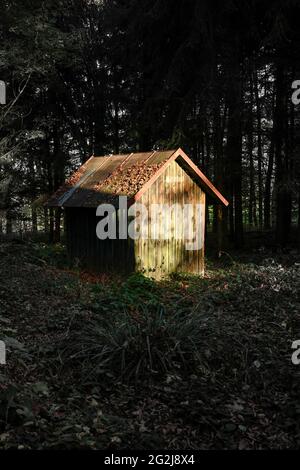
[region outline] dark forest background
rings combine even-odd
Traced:
[[[0,233],[7,234],[46,232],[52,241],[58,240],[62,216],[43,205],[51,193],[59,187],[66,177],[92,154],[98,155],[155,149],[182,147],[194,161],[215,183],[230,202],[229,209],[210,211],[208,225],[215,232],[222,233],[237,247],[243,246],[245,232],[254,231],[271,234],[274,247],[285,246],[299,238],[300,187],[299,128],[300,106],[292,103],[293,82],[300,78],[300,53],[299,2],[294,0],[226,0],[126,0],[46,0],[1,0],[0,25],[0,79],[7,83],[7,104],[0,107]]]

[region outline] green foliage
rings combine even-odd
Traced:
[[[68,266],[68,261],[66,247],[61,244],[51,244],[41,243],[34,245],[34,256],[39,260],[40,260],[48,265],[53,266],[59,268],[64,268]]]
[[[116,295],[124,305],[131,306],[147,305],[152,304],[156,305],[159,301],[159,290],[156,283],[152,280],[138,273],[134,273],[122,284],[119,290],[115,293]]]

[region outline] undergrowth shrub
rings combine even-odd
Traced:
[[[240,387],[254,382],[257,388],[264,388],[274,380],[274,374],[269,365],[275,359],[283,364],[278,370],[284,379],[289,372],[286,362],[289,352],[291,331],[299,331],[298,324],[291,308],[291,298],[294,306],[299,303],[299,264],[286,267],[269,261],[266,266],[236,266],[234,271],[225,274],[221,272],[217,278],[203,280],[190,277],[178,278],[178,282],[160,284],[136,275],[114,288],[104,287],[98,290],[93,308],[89,309],[89,314],[78,316],[72,323],[62,347],[63,362],[79,373],[85,380],[108,376],[120,380],[142,380],[148,376],[160,378],[166,374],[177,375],[192,374],[209,376],[211,380],[224,376]]]
[[[166,373],[181,373],[194,371],[201,362],[199,352],[201,340],[201,319],[196,315],[179,313],[170,315],[166,313],[163,307],[159,307],[155,310],[144,307],[134,316],[126,310],[118,313],[114,312],[107,316],[99,315],[88,321],[81,320],[73,324],[62,349],[62,358],[67,363],[71,363],[79,368],[81,374],[85,379],[105,375],[112,376],[117,380],[143,379],[150,375],[159,376]]]

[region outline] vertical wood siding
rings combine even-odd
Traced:
[[[101,220],[96,215],[96,209],[79,208],[67,208],[65,213],[66,217],[67,244],[70,263],[85,268],[98,272],[112,272],[127,273],[135,271],[134,244],[133,240],[98,240],[96,233],[96,229],[97,223]]]
[[[178,164],[174,161],[167,167],[166,171],[162,174],[142,197],[139,202],[147,206],[149,213],[151,204],[167,204],[171,206],[175,204],[182,206],[185,204],[192,204],[195,211],[197,205],[201,204],[202,209],[200,227],[199,225],[201,244],[202,248],[192,251],[186,250],[186,240],[184,240],[184,221],[180,215],[175,211],[169,212],[164,220],[160,215],[156,224],[152,219],[148,228],[148,240],[144,239],[135,240],[135,255],[136,269],[142,271],[147,275],[158,279],[172,272],[188,272],[202,275],[204,272],[204,245],[205,223],[205,194],[201,189]],[[155,232],[163,233],[169,227],[171,234],[170,239],[165,239],[153,240],[151,236],[151,231],[155,229]],[[196,221],[194,216],[193,223],[193,230],[196,230]],[[181,238],[176,237],[176,230],[180,232]]]

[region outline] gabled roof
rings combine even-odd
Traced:
[[[217,203],[223,203],[226,207],[229,203],[182,150],[157,151],[98,157],[92,157],[73,174],[56,192],[47,202],[47,207],[88,207],[95,208],[102,203],[116,203],[119,196],[127,196],[132,203],[138,201],[141,196],[155,181],[172,161],[176,160],[181,167],[210,195],[215,199]]]

